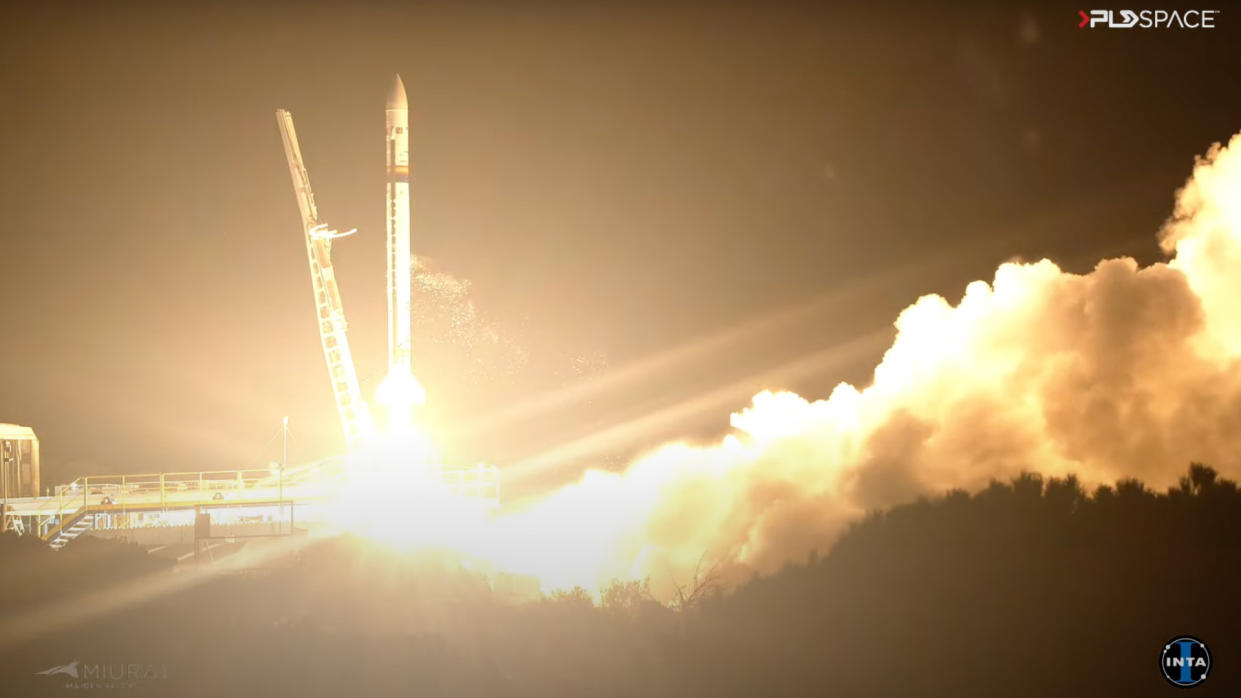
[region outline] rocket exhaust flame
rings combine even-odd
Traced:
[[[426,398],[425,389],[405,366],[391,367],[388,373],[377,388],[375,396],[376,402],[386,409],[388,417],[388,429],[392,432],[408,430],[412,425],[412,408],[425,404]]]

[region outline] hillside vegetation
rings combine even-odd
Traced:
[[[74,660],[159,664],[168,676],[131,687],[154,695],[373,696],[1037,696],[1164,695],[1176,691],[1161,679],[1156,658],[1164,642],[1183,633],[1206,640],[1217,665],[1198,695],[1236,695],[1241,663],[1241,491],[1210,468],[1194,463],[1175,489],[1157,494],[1132,479],[1086,492],[1074,478],[1045,480],[1030,473],[975,493],[953,492],[873,514],[851,527],[826,554],[732,589],[718,588],[707,564],[670,607],[653,602],[641,582],[616,583],[595,602],[585,591],[558,592],[536,602],[512,603],[494,577],[466,570],[452,556],[432,553],[397,555],[358,539],[338,538],[312,544],[262,570],[207,578],[110,611],[100,589],[124,589],[152,580],[187,576],[133,546],[85,538],[56,553],[29,539],[0,537],[0,640],[5,642],[0,676],[21,695],[65,691],[64,680],[32,676],[35,671]],[[90,603],[106,607],[59,631],[14,635],[12,620],[39,610],[55,609],[93,592]]]

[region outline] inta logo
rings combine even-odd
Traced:
[[[1151,10],[1123,10],[1094,9],[1078,11],[1080,20],[1077,28],[1138,29],[1214,29],[1220,12],[1218,9]]]
[[[1163,676],[1170,683],[1179,687],[1189,687],[1196,686],[1207,678],[1211,665],[1211,658],[1206,645],[1195,637],[1189,636],[1180,636],[1166,643],[1160,654],[1160,665]]]

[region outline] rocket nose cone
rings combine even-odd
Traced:
[[[402,80],[397,74],[387,97],[386,109],[391,110],[407,110],[408,108],[405,89]]]

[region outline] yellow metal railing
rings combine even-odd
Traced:
[[[55,486],[56,511],[37,518],[36,531],[56,520],[41,537],[45,540],[54,540],[64,529],[67,524],[93,511],[124,514],[131,508],[149,510],[153,508],[166,509],[171,505],[177,508],[217,504],[224,500],[245,499],[247,491],[276,489],[278,502],[283,500],[285,488],[328,483],[344,475],[344,459],[334,459],[286,469],[277,468],[94,476],[79,478],[68,484]],[[441,469],[443,483],[454,495],[499,503],[500,479],[497,467],[480,464],[474,467]]]
[[[53,539],[62,532],[66,524],[93,509],[125,513],[131,504],[146,509],[155,505],[166,509],[170,502],[179,507],[210,504],[224,498],[223,494],[274,488],[281,491],[285,485],[305,483],[310,470],[319,475],[318,468],[298,468],[294,478],[289,478],[280,468],[91,476],[79,478],[68,484],[55,486],[53,494],[57,501],[56,512],[40,519],[40,527],[55,518],[57,523],[42,536],[44,540]]]

